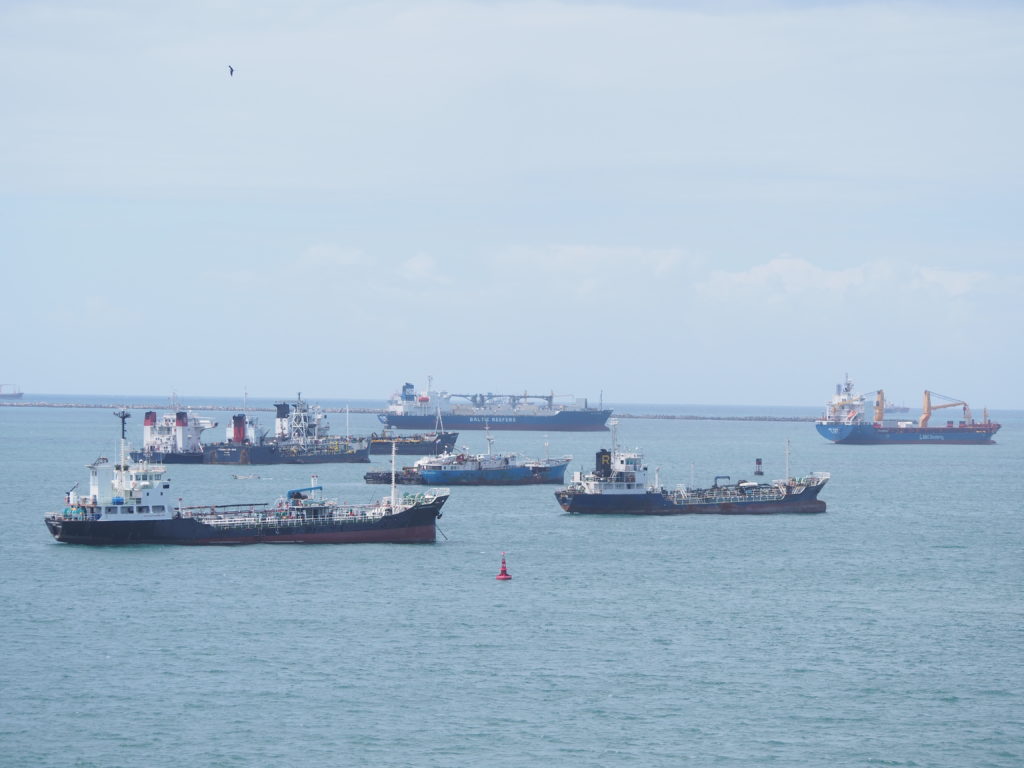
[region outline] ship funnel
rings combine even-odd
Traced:
[[[236,443],[244,443],[246,438],[246,418],[244,414],[237,414],[232,417],[232,424],[233,430],[232,437],[232,441]]]
[[[606,449],[601,449],[596,454],[595,475],[602,478],[608,478],[611,474],[611,452]]]
[[[156,411],[146,411],[144,417],[144,426],[148,426],[150,427],[156,425]]]
[[[188,425],[188,417],[187,412],[183,411],[178,411],[175,415],[175,427],[183,427]]]

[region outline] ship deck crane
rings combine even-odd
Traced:
[[[928,426],[928,423],[933,411],[946,408],[962,406],[965,420],[969,422],[974,421],[969,406],[965,401],[963,401],[926,390],[924,392],[922,410],[919,422],[919,427],[923,428]],[[931,403],[933,397],[948,401],[935,404]]]

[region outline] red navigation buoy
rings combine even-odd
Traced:
[[[495,578],[498,580],[511,580],[512,576],[507,572],[505,554],[503,551],[501,562],[501,568],[499,574],[497,574]]]

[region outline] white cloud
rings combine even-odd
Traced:
[[[441,271],[436,260],[430,255],[419,253],[401,262],[396,272],[397,277],[414,284],[419,284],[425,281],[440,285],[451,283],[451,279]]]
[[[828,292],[833,298],[863,286],[872,268],[861,266],[838,270],[823,269],[803,259],[785,257],[773,259],[742,272],[716,270],[710,273],[707,278],[696,285],[697,293],[707,298],[719,301],[745,301],[760,298],[788,301],[800,295],[815,295]]]
[[[499,251],[491,258],[494,277],[554,289],[561,293],[567,291],[579,296],[592,296],[603,293],[619,302],[627,299],[627,295],[635,291],[656,290],[657,286],[689,274],[701,263],[701,259],[678,249],[658,249],[571,244],[534,247],[516,246]]]
[[[959,272],[948,270],[941,270],[923,267],[918,267],[916,271],[915,287],[926,290],[937,288],[942,292],[953,297],[961,297],[970,294],[990,278],[987,274],[979,272]]]
[[[878,297],[887,302],[890,298],[913,304],[918,302],[925,311],[928,303],[937,291],[949,297],[968,298],[992,278],[986,272],[941,270],[923,266],[894,264],[885,262],[871,262],[840,269],[827,269],[800,258],[780,257],[742,271],[714,271],[695,286],[699,295],[717,301],[811,300],[825,299],[832,306],[841,307],[847,301],[874,304]]]

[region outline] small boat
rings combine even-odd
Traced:
[[[46,516],[44,522],[51,535],[59,542],[92,545],[141,544],[168,544],[195,545],[271,543],[426,543],[436,541],[436,522],[449,495],[448,489],[435,488],[418,494],[399,494],[393,485],[390,496],[368,504],[349,504],[323,498],[323,489],[314,476],[309,487],[290,490],[275,502],[186,505],[173,493],[164,466],[131,460],[125,433],[126,411],[121,411],[121,455],[116,464],[101,456],[86,467],[90,470],[89,493],[77,493],[75,485],[65,495],[63,508]]]
[[[232,474],[232,478],[238,480],[257,480],[261,479],[261,476],[257,474]]]
[[[594,472],[589,473],[575,472],[571,483],[554,494],[562,510],[571,514],[613,514],[646,515],[818,513],[825,512],[826,503],[816,498],[831,476],[826,472],[814,472],[802,478],[790,477],[787,462],[786,479],[769,482],[757,482],[742,480],[733,484],[728,476],[718,476],[710,488],[695,488],[681,484],[670,490],[661,486],[658,478],[653,485],[647,482],[648,469],[641,452],[620,451],[615,440],[615,423],[613,419],[613,450],[602,449],[597,452]]]

